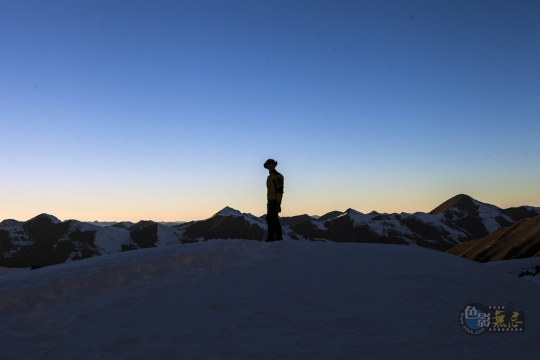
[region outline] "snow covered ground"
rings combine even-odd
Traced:
[[[534,275],[537,266],[540,266],[540,260],[539,256],[534,258],[516,259],[509,260],[495,261],[486,263],[485,266],[497,269],[516,276],[519,276],[519,274],[527,271]],[[540,274],[536,274],[538,275],[530,276],[528,275],[523,278],[533,282],[534,282],[540,285]]]
[[[432,250],[408,246],[371,244],[286,241],[273,243],[239,240],[226,240],[148,249],[109,255],[34,270],[0,271],[0,359],[323,359],[537,359],[540,348],[540,285],[534,282],[508,274],[503,270]],[[487,305],[508,305],[525,312],[525,331],[521,333],[488,333],[477,336],[467,335],[459,326],[459,316],[463,308],[472,301]]]

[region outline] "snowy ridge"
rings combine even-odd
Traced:
[[[381,236],[387,236],[390,231],[397,231],[405,237],[414,235],[413,234],[410,229],[402,224],[396,217],[394,214],[381,214],[377,213],[369,214],[365,214],[349,208],[342,216],[347,216],[352,219],[355,226],[367,226],[374,233]]]
[[[0,247],[0,256],[11,257],[19,251],[21,247],[31,245],[32,242],[27,237],[23,228],[23,223],[11,219],[1,221],[0,226],[0,232],[4,232],[6,238],[10,239],[10,244],[1,244],[4,245]]]
[[[473,203],[478,206],[478,214],[482,220],[484,225],[489,233],[491,233],[497,230],[501,227],[499,223],[495,220],[499,217],[504,218],[508,223],[512,223],[513,219],[506,215],[501,213],[501,209],[495,205],[485,204],[473,199]]]
[[[178,245],[179,243],[179,232],[175,230],[172,228],[159,224],[157,230],[158,241],[156,245],[157,247],[163,246]]]
[[[129,231],[125,229],[113,227],[106,227],[78,221],[72,219],[70,230],[71,231],[91,232],[95,234],[93,244],[100,255],[117,253],[122,251],[122,245],[128,244],[132,243]],[[69,234],[71,233],[66,233],[62,241],[70,241]],[[74,253],[70,257],[72,260],[78,253]]]
[[[360,226],[369,225],[371,218],[370,216],[364,214],[353,209],[347,209],[344,213],[336,217],[337,218],[343,217],[347,217],[351,219],[353,222],[355,226]]]
[[[417,212],[407,217],[415,219],[434,228],[439,229],[443,232],[448,234],[448,237],[452,239],[454,243],[458,244],[461,238],[462,240],[465,234],[461,231],[447,225],[444,221],[444,214],[432,215],[425,213],[421,212]]]
[[[95,246],[97,247],[101,254],[111,254],[122,251],[122,245],[128,244],[132,243],[129,232],[121,228],[108,227],[106,228],[101,228],[97,230],[95,238]]]
[[[245,213],[243,213],[237,210],[227,206],[223,209],[214,215],[215,216],[219,216],[226,217],[230,216],[234,217],[238,217],[242,218],[248,222],[253,226],[253,225],[258,226],[266,226],[266,223],[259,218],[251,214]]]

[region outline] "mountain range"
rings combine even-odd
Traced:
[[[529,222],[539,223],[540,207],[525,206],[503,209],[474,199],[468,195],[460,194],[444,202],[429,213],[395,213],[389,214],[373,212],[364,214],[353,209],[334,211],[319,217],[304,215],[281,218],[285,239],[321,241],[374,243],[412,245],[444,251],[480,261],[496,260],[540,255],[540,239],[538,230],[534,236],[523,235],[525,239],[514,246],[498,245],[492,249],[505,249],[503,255],[498,251],[485,251],[486,245],[473,245],[482,240],[484,244],[507,244],[516,234],[529,234],[519,228],[529,228]],[[264,240],[266,225],[265,219],[227,207],[208,219],[177,224],[166,224],[149,221],[141,221],[137,223],[124,222],[101,226],[75,220],[61,221],[50,214],[42,214],[24,222],[9,219],[0,222],[0,267],[39,267],[124,251],[217,239],[233,239]]]

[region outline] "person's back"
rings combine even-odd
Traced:
[[[275,201],[279,204],[281,204],[283,193],[284,183],[284,179],[283,175],[276,170],[271,170],[267,178],[267,200],[271,201]]]

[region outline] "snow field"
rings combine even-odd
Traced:
[[[8,272],[0,276],[0,345],[5,359],[366,359],[470,359],[503,358],[535,359],[540,349],[538,345],[540,313],[540,287],[534,283],[458,257],[423,248],[392,245],[286,241],[273,243],[239,240],[223,240],[142,250],[103,256],[31,271]],[[486,334],[479,336],[469,336],[459,327],[459,313],[470,302],[492,305],[515,304],[515,308],[526,312],[526,332],[518,334]]]

